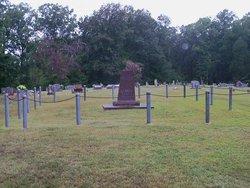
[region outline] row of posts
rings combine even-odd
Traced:
[[[208,124],[210,123],[210,106],[213,105],[213,86],[211,86],[210,89],[210,91],[206,91],[205,94],[205,123]],[[147,110],[147,123],[151,123],[152,122],[151,101],[151,95],[148,91],[146,94]],[[233,110],[232,109],[232,103],[233,89],[231,86],[229,89],[229,104],[229,111]],[[198,87],[196,84],[196,101],[198,101],[198,95],[199,97],[198,91]],[[166,85],[166,98],[168,98],[168,85]],[[186,88],[184,84],[184,97],[186,97]]]
[[[22,110],[20,115],[20,119],[22,115],[23,125],[23,129],[27,129],[28,127],[28,103],[29,99],[28,95],[24,94],[23,96],[22,94],[22,99],[19,99],[18,101],[19,109],[21,105],[22,106]],[[8,94],[5,94],[4,97],[4,101],[5,119],[5,126],[6,128],[10,127],[10,110]],[[77,93],[75,99],[76,97],[76,123],[77,125],[81,125],[81,113],[80,102],[80,98],[81,98],[79,93]],[[35,100],[35,97],[34,98]]]
[[[22,102],[23,96],[26,96],[27,100],[26,103],[27,101],[27,113],[31,112],[30,111],[30,99],[29,92],[28,90],[22,91],[18,90],[17,93],[17,98],[18,114],[18,119],[21,119],[22,118],[22,114],[23,104]],[[33,98],[34,104],[33,102],[34,106],[34,109],[38,108],[37,107],[37,102],[41,107],[42,93],[41,87],[39,87],[38,92],[35,86],[33,91],[34,93]],[[38,99],[39,101],[38,103],[37,99],[37,92],[39,97]]]
[[[22,96],[22,100],[18,91],[18,118],[21,119],[21,112],[22,114],[23,120],[23,127],[25,130],[28,126],[28,122],[29,102],[29,96],[28,92]],[[213,103],[213,86],[212,88],[211,86],[210,91],[206,91],[205,96],[205,121],[206,123],[210,123],[210,107]],[[147,116],[146,120],[147,124],[152,123],[152,112],[151,97],[151,93],[147,91],[146,96],[146,116]],[[4,97],[5,117],[5,127],[9,127],[10,123],[10,114],[9,101],[8,94],[5,94]],[[81,125],[81,115],[80,98],[81,98],[79,93],[77,93],[75,99],[76,97],[76,123],[78,126]],[[229,110],[232,110],[232,87],[230,87],[229,90]],[[34,88],[34,107],[36,110],[36,88]],[[39,105],[41,105],[41,88],[39,88]],[[166,97],[168,97],[168,87],[166,84]],[[86,89],[84,89],[84,100],[86,100]],[[112,87],[112,97],[114,91],[114,87]],[[196,87],[196,94],[198,90],[198,87]],[[196,100],[198,100],[198,95],[196,95]],[[21,105],[22,107],[22,112],[21,111]]]

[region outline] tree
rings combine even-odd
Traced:
[[[62,40],[44,39],[43,41],[39,43],[36,51],[33,55],[36,61],[36,63],[34,69],[35,70],[39,72],[38,70],[43,70],[43,73],[39,73],[46,75],[47,79],[47,84],[52,83],[58,82],[61,83],[66,83],[67,81],[67,76],[73,71],[79,70],[78,71],[78,73],[81,73],[80,69],[82,69],[77,62],[77,59],[80,52],[82,53],[84,49],[84,44],[78,40],[66,41]]]
[[[50,3],[42,5],[38,9],[38,16],[36,24],[36,29],[42,37],[47,38],[53,39],[58,38],[71,38],[75,36],[76,32],[77,23],[76,22],[76,16],[73,12],[73,9],[69,9],[67,6],[65,7],[58,4],[48,4]]]

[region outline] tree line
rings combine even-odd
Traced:
[[[155,20],[148,10],[135,9],[131,6],[125,6],[118,4],[106,4],[88,16],[78,19],[73,10],[68,7],[57,4],[45,4],[34,10],[27,4],[23,3],[16,5],[11,3],[7,0],[0,0],[0,87],[13,86],[24,84],[29,87],[41,85],[46,86],[53,83],[69,84],[76,83],[88,84],[99,83],[119,83],[119,73],[126,65],[127,59],[134,62],[142,69],[141,82],[153,82],[154,78],[162,82],[172,82],[172,80],[186,81],[197,80],[209,83],[244,81],[250,83],[250,13],[246,13],[240,20],[232,11],[223,10],[217,14],[215,18],[206,17],[200,19],[196,22],[182,27],[171,27],[169,16],[161,15]]]

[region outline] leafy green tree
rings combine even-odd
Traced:
[[[47,38],[53,39],[58,38],[62,38],[66,37],[67,38],[75,36],[76,32],[77,23],[76,14],[73,13],[73,9],[69,9],[68,6],[62,6],[58,4],[52,4],[48,3],[39,7],[37,11],[38,15],[36,25],[36,29],[42,37]]]

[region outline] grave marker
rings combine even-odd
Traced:
[[[133,71],[127,70],[126,69],[122,71],[120,77],[120,82],[118,94],[118,100],[113,102],[114,103],[110,104],[103,105],[104,110],[121,109],[126,109],[137,108],[139,109],[144,108],[145,110],[146,106],[145,104],[140,104],[140,102],[135,100],[135,84],[134,75]]]

